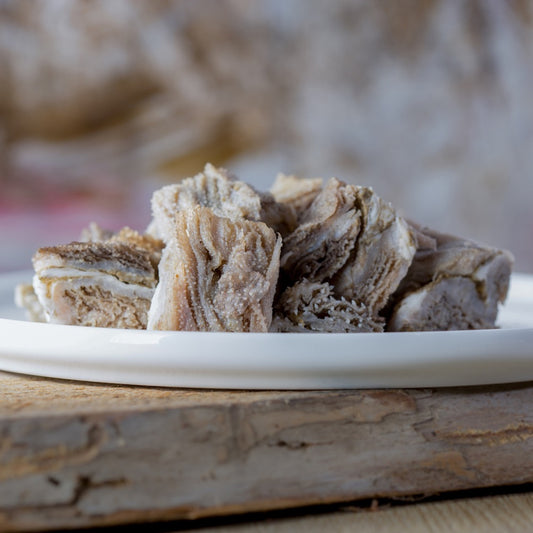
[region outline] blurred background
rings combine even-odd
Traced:
[[[206,161],[224,166],[259,189],[268,189],[278,170],[311,178],[335,176],[349,182],[371,186],[406,215],[425,224],[513,251],[517,270],[533,272],[533,1],[523,0],[175,0],[0,0],[0,272],[31,267],[30,258],[37,246],[73,241],[90,220],[115,230],[126,224],[142,231],[150,219],[149,199],[154,188],[199,172]]]

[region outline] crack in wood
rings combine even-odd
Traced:
[[[436,437],[443,438],[466,444],[495,446],[518,442],[526,441],[533,437],[533,426],[526,424],[518,424],[520,425],[508,426],[501,429],[491,430],[485,430],[473,428],[463,429],[455,431],[436,431]]]
[[[97,482],[93,480],[91,475],[77,475],[76,483],[72,491],[72,496],[68,501],[62,502],[55,502],[48,504],[33,504],[29,505],[17,504],[16,508],[4,507],[0,507],[0,515],[8,516],[13,512],[57,510],[58,511],[75,508],[86,494],[90,491],[108,487],[119,487],[131,484],[131,481],[124,477],[106,479]],[[49,475],[46,479],[51,485],[57,487],[63,484],[61,480]]]
[[[58,486],[62,483],[58,479],[52,476],[47,476],[47,478],[46,478],[49,483],[54,486]]]
[[[76,506],[89,491],[96,490],[103,487],[118,487],[130,484],[130,481],[124,477],[103,480],[95,483],[90,475],[86,476],[80,476],[77,477],[77,483],[74,489],[72,500],[63,506],[66,507]],[[54,507],[58,507],[56,504]]]
[[[83,446],[76,448],[70,448],[64,444],[60,444],[46,448],[37,452],[21,455],[20,452],[12,458],[7,455],[11,449],[18,449],[25,451],[26,445],[14,442],[8,433],[2,443],[0,458],[2,458],[0,473],[0,480],[11,479],[28,475],[37,472],[56,471],[67,466],[90,462],[99,452],[107,437],[105,432],[99,423],[92,423],[86,431],[87,439]]]
[[[279,440],[272,444],[267,444],[267,446],[273,446],[282,447],[286,448],[290,450],[300,450],[304,448],[314,447],[318,446],[322,446],[333,445],[335,441],[321,442],[315,442],[295,441],[291,441]]]

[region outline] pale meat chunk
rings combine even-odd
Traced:
[[[270,190],[270,191],[277,202],[292,205],[299,214],[310,206],[313,201],[322,189],[323,182],[322,178],[302,178],[292,175],[287,175],[279,173]]]
[[[311,204],[322,189],[323,181],[321,178],[314,178],[310,179],[302,178],[292,175],[287,175],[279,173],[270,190],[273,197],[277,202],[285,207],[286,226],[291,232],[295,229],[301,217],[305,211]]]
[[[103,242],[109,239],[114,235],[113,231],[103,228],[95,222],[90,222],[88,226],[81,231],[80,242]]]
[[[281,266],[288,279],[294,282],[305,278],[311,281],[321,282],[332,278],[346,262],[354,249],[361,226],[361,217],[356,204],[356,189],[332,178],[303,214],[300,225],[284,239],[281,261]]]
[[[396,214],[392,207],[377,196],[370,188],[348,185],[332,177],[303,214],[300,225],[284,241],[281,263],[285,277],[294,282],[303,278],[317,282],[329,282],[333,287],[336,296],[363,303],[375,316],[385,305],[388,298],[396,289],[407,271],[415,252],[415,242],[408,224]]]
[[[504,303],[507,294],[513,261],[512,256],[509,252],[477,244],[477,243],[415,226],[416,230],[435,242],[435,246],[428,246],[429,241],[420,247],[406,276],[392,299],[391,313],[387,326],[388,331],[453,330],[491,328],[495,327],[499,303]]]
[[[250,186],[243,182],[237,180],[224,169],[215,167],[210,164],[206,164],[204,171],[193,177],[184,179],[181,183],[166,186],[154,192],[152,199],[152,208],[153,220],[149,228],[149,232],[166,242],[170,241],[175,229],[175,220],[176,214],[184,210],[200,206],[209,207],[217,216],[226,217],[232,220],[244,219],[258,221],[262,219],[262,205],[260,195]]]
[[[164,244],[162,240],[148,234],[141,234],[134,230],[128,227],[124,227],[120,231],[109,238],[108,242],[113,243],[123,243],[148,253],[148,256],[156,274],[161,257]]]
[[[146,327],[149,307],[155,289],[156,279],[154,270],[147,252],[123,243],[91,242],[87,243],[76,243],[40,249],[33,258],[35,273],[33,284],[34,291],[43,310],[47,322],[74,325],[141,329]]]
[[[260,193],[261,203],[261,213],[260,220],[279,233],[285,238],[297,225],[295,213],[294,209],[289,205],[277,202],[270,193]]]
[[[361,217],[361,229],[350,257],[332,280],[336,294],[365,303],[373,313],[377,313],[386,305],[389,298],[395,291],[406,274],[416,252],[416,243],[408,223],[396,213],[392,206],[376,195],[371,188],[356,186],[356,205]]]
[[[16,286],[15,291],[15,304],[19,307],[25,310],[27,319],[34,322],[46,322],[45,312],[36,295],[32,285],[28,283],[24,283]]]
[[[272,318],[272,304],[278,276],[281,239],[265,223],[242,220],[233,220],[218,216],[209,208],[196,207],[177,213],[172,234],[163,254],[159,269],[160,281],[153,299],[148,322],[148,329],[162,330],[257,332],[268,332]]]
[[[273,320],[272,331],[283,332],[332,332],[336,333],[383,332],[384,324],[382,319],[374,317],[364,304],[336,297],[333,292],[333,287],[327,283],[317,283],[304,280],[286,289],[280,297],[277,303],[277,311]]]
[[[148,233],[142,234],[126,226],[116,233],[110,230],[101,228],[97,223],[91,222],[88,227],[82,230],[80,237],[80,242],[117,242],[126,244],[148,252],[152,265],[156,271],[164,245],[163,241]]]

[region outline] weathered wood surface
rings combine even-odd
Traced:
[[[117,524],[139,521],[187,518],[368,498],[438,492],[501,485],[533,482],[533,384],[434,390],[403,390],[264,392],[193,391],[86,384],[0,374],[0,532]]]

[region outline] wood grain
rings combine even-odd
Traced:
[[[533,384],[433,390],[401,390],[268,392],[200,391],[86,384],[0,374],[0,531],[41,530],[47,528],[99,526],[142,521],[200,517],[376,497],[423,494],[490,486],[533,482]]]
[[[348,533],[384,533],[397,532],[420,533],[486,533],[490,532],[507,533],[525,533],[533,531],[533,493],[477,498],[471,498],[429,503],[421,503],[402,507],[380,508],[366,512],[337,512],[320,515],[278,519],[231,526],[202,528],[202,533],[321,533],[325,532]]]

